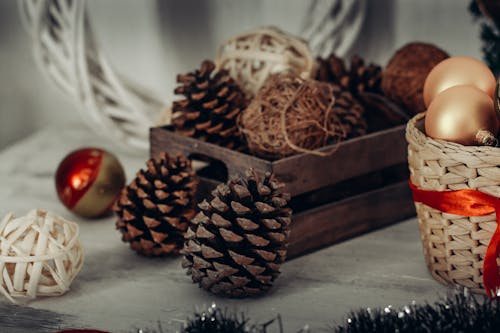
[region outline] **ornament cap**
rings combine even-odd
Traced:
[[[498,141],[496,137],[490,131],[486,130],[479,130],[476,135],[476,139],[477,143],[481,145],[492,146],[494,147],[498,145]]]

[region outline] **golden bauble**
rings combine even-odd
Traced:
[[[423,94],[426,107],[428,107],[436,96],[445,90],[451,87],[461,85],[472,85],[488,94],[492,98],[494,93],[496,80],[490,69],[482,62],[476,59],[468,57],[452,57],[441,62],[432,69],[425,81]]]
[[[455,142],[464,145],[488,145],[492,146],[497,144],[496,137],[498,133],[500,125],[495,113],[492,99],[489,95],[475,87],[462,85],[449,88],[434,98],[427,111],[425,119],[425,126],[426,134],[432,138]]]

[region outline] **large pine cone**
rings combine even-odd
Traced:
[[[351,58],[350,68],[346,67],[344,60],[338,57],[334,54],[332,54],[326,59],[317,58],[318,67],[316,75],[316,80],[337,84],[343,89],[348,91],[355,96],[357,96],[363,92],[369,92],[381,94],[381,87],[382,71],[381,67],[373,63],[366,65],[363,59],[356,55]]]
[[[261,182],[255,172],[251,169],[246,172],[246,179],[234,179],[225,184],[220,184],[213,192],[214,198],[209,202],[205,200],[199,205],[200,211],[192,221],[186,236],[183,265],[192,276],[193,282],[198,283],[201,287],[214,293],[232,297],[242,297],[260,294],[268,290],[279,274],[280,265],[285,260],[291,215],[291,210],[288,206],[289,194],[281,192],[285,184],[277,182],[269,172]]]
[[[188,228],[189,220],[195,216],[194,202],[195,192],[198,182],[195,172],[191,167],[191,162],[183,156],[173,158],[164,153],[157,159],[150,159],[147,163],[147,169],[139,171],[132,183],[123,189],[121,195],[113,207],[118,217],[116,227],[122,232],[122,241],[130,243],[130,247],[139,253],[149,256],[159,256],[179,252],[184,242],[184,234]]]
[[[229,75],[227,70],[214,71],[215,67],[213,62],[206,60],[201,65],[200,69],[177,77],[177,82],[182,84],[175,89],[175,94],[183,95],[185,99],[173,102],[173,118],[172,122],[177,132],[181,134],[237,150],[244,150],[243,138],[236,124],[237,117],[246,106],[245,95],[238,85]]]
[[[338,117],[344,133],[345,134],[344,139],[360,136],[366,134],[367,130],[367,123],[365,117],[365,109],[355,97],[349,92],[343,89],[339,85],[333,84],[333,93],[335,97],[335,103],[334,101],[333,111]]]

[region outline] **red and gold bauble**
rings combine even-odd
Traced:
[[[91,148],[89,147],[76,150],[70,153],[60,162],[55,175],[56,188],[59,198],[64,205],[74,213],[83,217],[91,218],[101,216],[109,212],[112,205],[125,184],[125,174],[122,166],[118,160],[113,154],[98,148]]]
[[[476,59],[468,57],[453,57],[442,61],[431,70],[425,81],[423,94],[426,107],[428,107],[436,96],[450,87],[461,85],[469,85],[474,86],[484,92],[492,98],[494,94],[496,81],[494,76],[490,69],[482,62]]]
[[[496,137],[498,134],[500,125],[495,112],[492,98],[485,92],[473,86],[462,85],[449,88],[435,97],[428,108],[425,119],[425,126],[426,134],[432,138],[455,142],[464,145],[487,145],[494,146],[497,142]]]

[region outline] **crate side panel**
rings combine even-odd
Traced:
[[[279,179],[287,183],[287,189],[293,195],[301,194],[375,171],[407,161],[407,146],[404,136],[404,125],[392,129],[370,134],[340,143],[336,151],[332,154],[325,157],[308,154],[303,154],[273,162],[273,170]]]
[[[386,187],[337,202],[325,205],[293,216],[290,244],[288,251],[288,258],[294,258],[353,237],[397,222],[415,215],[415,210],[410,190],[406,180]]]

